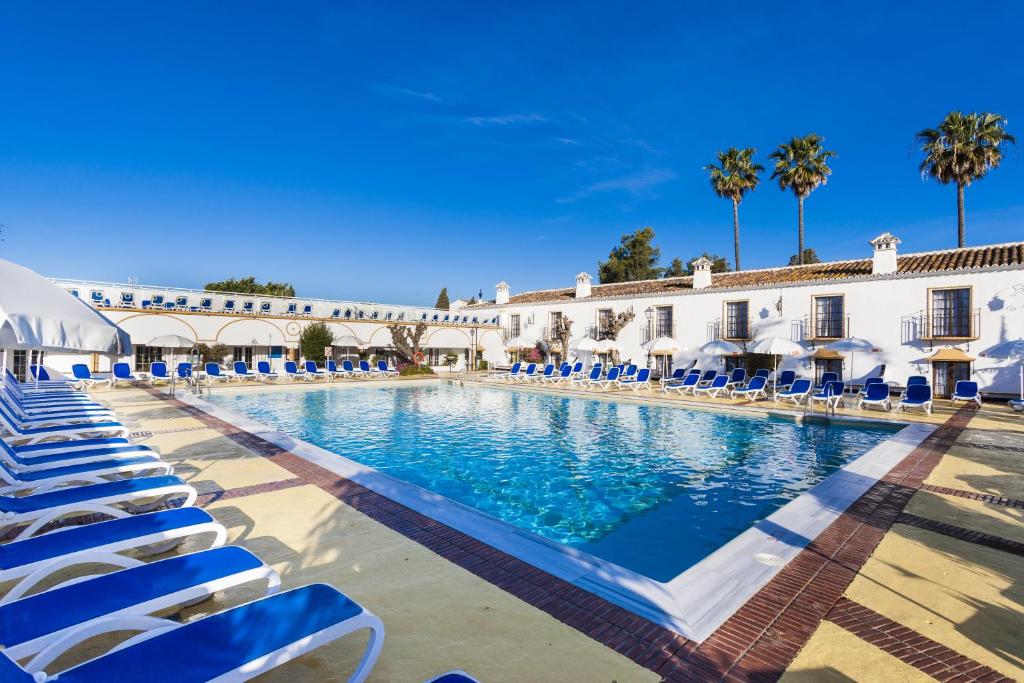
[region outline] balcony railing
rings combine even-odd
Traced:
[[[675,322],[650,321],[641,327],[641,343],[646,343],[656,338],[663,337],[676,338],[676,327]]]
[[[921,313],[918,317],[917,329],[919,338],[925,340],[974,340],[980,338],[980,309],[976,308],[945,312]]]

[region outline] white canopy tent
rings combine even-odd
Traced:
[[[130,335],[94,309],[54,283],[25,267],[0,259],[0,331],[0,367],[6,368],[6,353],[8,349],[41,351],[51,353],[95,353],[113,356],[131,355],[132,350]],[[6,378],[6,372],[2,372],[0,381]]]

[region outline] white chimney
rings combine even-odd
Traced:
[[[870,243],[874,249],[872,263],[872,274],[879,275],[889,274],[897,272],[898,267],[897,258],[897,246],[902,241],[890,233],[886,232],[871,240]]]
[[[588,297],[591,295],[591,288],[592,278],[587,272],[581,272],[576,277],[576,289],[575,297],[576,299]]]
[[[711,286],[712,282],[711,272],[712,262],[707,258],[703,256],[691,263],[694,271],[692,283],[693,289],[703,289]]]
[[[510,287],[508,283],[502,281],[495,286],[496,291],[495,300],[495,304],[502,305],[509,303],[510,293]]]

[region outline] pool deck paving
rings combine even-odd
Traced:
[[[897,416],[938,425],[938,429],[819,535],[703,643],[693,642],[394,502],[158,390],[124,388],[93,393],[117,412],[140,442],[155,447],[200,494],[199,502],[229,529],[229,541],[248,548],[281,573],[285,587],[320,581],[334,585],[383,618],[387,632],[383,652],[370,681],[421,681],[453,667],[465,669],[483,681],[870,680],[1024,680],[1024,418],[996,405],[951,407],[940,401],[933,416]],[[260,680],[336,680],[352,669],[366,640],[350,637],[294,661]],[[746,406],[746,401],[664,398],[660,392],[612,392],[610,399]],[[181,616],[189,619],[258,595],[254,587],[186,609]],[[860,411],[840,408],[837,416],[862,417]],[[872,411],[871,418],[896,418]],[[574,395],[596,392],[555,390]],[[280,386],[269,391],[304,390]]]

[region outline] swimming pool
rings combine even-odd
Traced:
[[[781,416],[700,410],[490,387],[434,383],[411,385],[352,384],[290,392],[214,392],[211,401],[295,437],[478,510],[513,525],[658,581],[667,582],[853,459],[894,435],[898,425],[801,424]]]

